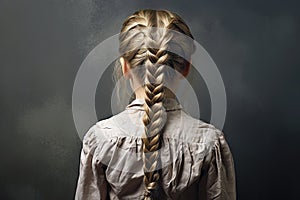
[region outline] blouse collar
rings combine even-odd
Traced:
[[[182,106],[177,99],[173,98],[165,98],[163,101],[164,106],[166,110],[166,111],[181,110],[182,108]],[[143,106],[145,102],[145,99],[139,98],[135,99],[134,99],[131,103],[126,106],[126,109],[133,109],[144,110]]]

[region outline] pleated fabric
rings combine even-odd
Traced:
[[[162,144],[159,150],[160,160],[159,170],[161,170],[160,186],[163,192],[162,199],[189,200],[236,200],[236,183],[234,163],[232,154],[223,132],[212,125],[201,120],[193,118],[185,112],[179,102],[175,99],[167,98],[164,103],[167,113],[168,119],[164,127],[162,138],[161,136]],[[81,151],[79,173],[75,197],[76,200],[105,200],[109,199],[116,200],[142,199],[144,186],[143,182],[142,139],[144,128],[142,121],[142,117],[144,113],[143,107],[144,99],[136,99],[128,105],[124,111],[107,119],[99,121],[88,130],[83,139],[83,146]]]

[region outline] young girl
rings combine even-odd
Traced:
[[[236,185],[234,164],[231,152],[223,133],[212,125],[190,116],[184,111],[175,94],[176,87],[181,77],[187,77],[190,67],[189,59],[195,49],[192,35],[187,25],[177,14],[164,10],[140,10],[127,18],[122,27],[120,37],[120,58],[115,70],[116,74],[129,80],[134,91],[133,98],[124,111],[109,118],[98,122],[90,128],[84,137],[80,160],[80,172],[75,196],[75,200],[124,199],[150,199],[232,200],[236,200]],[[179,51],[181,55],[174,53]]]

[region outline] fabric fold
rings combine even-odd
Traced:
[[[180,109],[175,111],[170,111],[168,115],[168,120],[162,137],[162,145],[159,151],[161,160],[161,164],[159,170],[161,170],[161,186],[165,194],[165,199],[171,199],[208,200],[212,199],[219,200],[236,200],[236,185],[234,164],[232,155],[228,144],[223,133],[212,125],[191,117]],[[135,110],[138,112],[129,112],[130,108],[108,119],[100,121],[90,128],[84,137],[80,160],[80,168],[75,197],[76,200],[97,199],[139,199],[143,194],[143,181],[142,140],[141,135],[143,131],[142,122],[138,120],[142,115],[143,110]],[[128,115],[136,123],[128,122]],[[131,105],[137,106],[137,101]],[[184,123],[175,123],[179,120]]]

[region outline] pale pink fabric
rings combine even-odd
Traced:
[[[198,119],[193,118],[185,112],[179,102],[174,99],[166,99],[165,103],[168,119],[164,128],[162,147],[160,150],[162,175],[161,180],[161,187],[163,191],[162,199],[207,200],[236,200],[236,184],[234,162],[229,146],[225,139],[223,132],[213,126]],[[80,168],[75,197],[76,200],[99,200],[110,199],[114,200],[141,199],[143,194],[143,181],[142,142],[141,138],[144,128],[142,121],[142,117],[144,113],[142,105],[144,101],[143,99],[136,99],[128,105],[124,111],[112,117],[98,122],[90,128],[84,137],[80,160]]]

